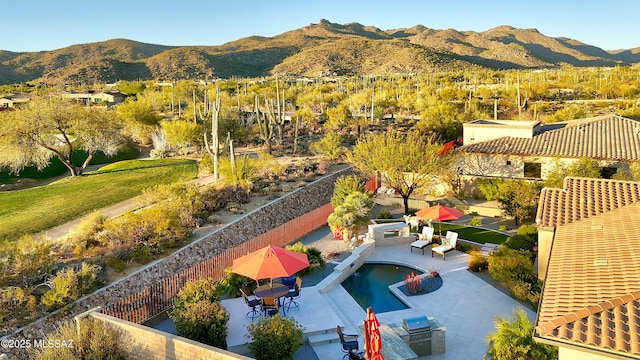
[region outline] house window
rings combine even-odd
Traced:
[[[510,160],[506,160],[506,165],[508,166],[512,164]]]
[[[535,178],[540,179],[541,177],[541,163],[531,163],[525,162],[524,165],[524,177],[529,178]]]

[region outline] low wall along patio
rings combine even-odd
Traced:
[[[219,281],[224,275],[224,269],[231,266],[233,259],[270,244],[277,246],[283,246],[326,224],[327,217],[333,210],[329,202],[335,181],[338,177],[351,174],[352,170],[348,168],[328,175],[246,214],[240,218],[196,240],[168,257],[151,263],[131,275],[78,300],[73,304],[55,312],[1,339],[39,339],[55,329],[55,325],[62,321],[70,320],[76,315],[101,306],[104,314],[136,323],[142,323],[168,308],[173,298],[187,281],[208,278]],[[18,350],[8,352],[11,358],[27,358],[27,352]]]

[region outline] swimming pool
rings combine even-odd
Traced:
[[[365,263],[355,273],[351,275],[341,283],[344,288],[356,301],[363,309],[371,306],[374,311],[378,313],[407,309],[409,307],[388,290],[389,285],[404,281],[406,275],[413,273],[416,274],[422,274],[422,272],[413,268],[399,265],[376,263]]]

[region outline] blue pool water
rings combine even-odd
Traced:
[[[418,270],[403,266],[388,264],[381,264],[372,263],[368,264],[363,264],[357,271],[342,282],[342,285],[345,289],[365,311],[370,305],[375,313],[380,313],[405,309],[409,308],[405,304],[389,291],[389,285],[404,281],[406,275],[413,273],[416,274],[423,274]]]

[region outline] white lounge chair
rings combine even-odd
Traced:
[[[434,247],[433,246],[431,250],[432,258],[434,253],[439,254],[443,256],[443,260],[445,260],[445,255],[447,251],[455,250],[458,236],[458,232],[447,231],[446,236],[442,241],[441,245]]]
[[[434,228],[428,227],[424,226],[426,227],[423,227],[422,233],[418,234],[418,240],[411,243],[411,253],[413,249],[414,248],[421,249],[424,256],[424,249],[425,247],[433,242]]]

